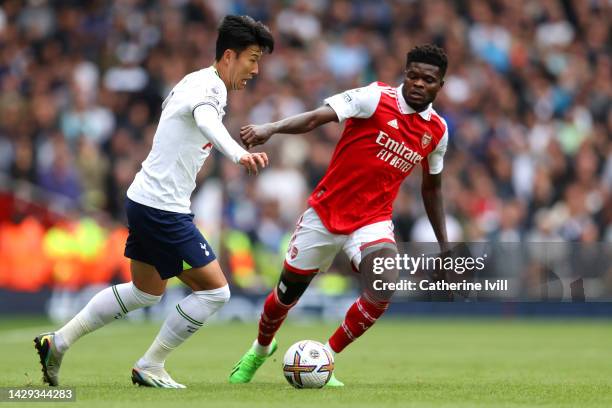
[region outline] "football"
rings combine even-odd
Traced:
[[[296,343],[291,346],[284,355],[283,368],[283,373],[288,382],[296,388],[321,388],[328,382],[332,375],[334,368],[334,359],[332,355],[321,342],[310,340],[304,340]]]

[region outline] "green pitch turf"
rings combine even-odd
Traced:
[[[131,365],[146,349],[157,332],[158,324],[118,322],[82,339],[65,356],[60,379],[62,385],[75,387],[77,395],[77,403],[0,403],[0,407],[48,406],[59,407],[232,407],[453,407],[612,407],[612,325],[609,321],[479,320],[396,320],[385,319],[336,359],[336,374],[347,385],[343,389],[295,390],[286,383],[280,368],[283,353],[293,342],[303,339],[325,340],[336,326],[286,324],[279,333],[280,351],[264,365],[251,385],[230,385],[226,380],[233,364],[251,344],[256,331],[256,324],[221,324],[205,327],[173,354],[167,362],[167,368],[176,380],[189,386],[188,390],[163,390],[139,388],[130,384]],[[0,387],[40,386],[40,371],[32,342],[34,335],[53,327],[40,321],[0,321],[0,353],[2,364]]]

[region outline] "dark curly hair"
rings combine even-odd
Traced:
[[[258,45],[265,51],[271,53],[274,48],[274,40],[268,27],[248,16],[227,15],[222,21],[218,29],[218,37],[216,43],[216,61],[219,61],[226,49],[233,50],[239,54],[251,45]]]
[[[440,73],[442,78],[445,76],[448,63],[447,55],[443,49],[433,44],[418,45],[412,49],[407,53],[406,66],[407,66],[412,62],[419,62],[428,64],[439,67]]]

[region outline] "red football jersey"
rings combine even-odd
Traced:
[[[337,114],[340,122],[346,121],[342,136],[336,147],[326,173],[309,198],[309,205],[313,207],[328,230],[336,234],[349,234],[361,227],[377,222],[392,219],[392,206],[402,182],[418,164],[422,164],[432,175],[441,172],[448,136],[446,123],[430,106],[423,112],[416,112],[406,104],[400,88],[394,88],[378,81],[366,87],[350,90],[324,100]]]

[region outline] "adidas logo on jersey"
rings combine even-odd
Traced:
[[[392,119],[391,121],[387,122],[388,125],[396,129],[400,129],[399,128],[398,124],[397,119]]]

